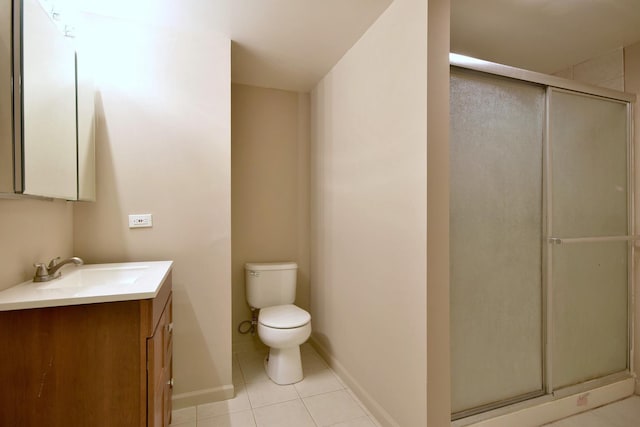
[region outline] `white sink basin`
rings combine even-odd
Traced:
[[[63,271],[63,275],[59,278],[48,282],[39,283],[37,287],[39,289],[83,288],[88,288],[98,286],[120,286],[133,284],[145,273],[149,266],[127,266],[105,267],[96,267],[86,266],[89,268],[76,268],[72,267]]]
[[[30,280],[0,292],[0,311],[106,302],[110,302],[154,298],[164,280],[172,268],[173,261],[153,261],[151,262],[141,262],[83,265],[77,267],[73,265],[64,266],[61,270],[61,277],[48,282],[34,282]]]

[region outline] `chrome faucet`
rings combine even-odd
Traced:
[[[34,282],[46,282],[57,278],[61,276],[61,272],[57,271],[64,265],[71,263],[78,265],[82,265],[84,263],[82,259],[78,257],[73,257],[60,261],[60,257],[56,257],[50,261],[48,265],[41,263],[37,263],[33,265],[36,267],[36,272],[33,279]]]

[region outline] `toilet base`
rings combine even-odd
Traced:
[[[282,385],[292,384],[303,380],[303,375],[300,352],[300,346],[285,348],[270,348],[268,356],[265,359],[265,370],[270,379],[277,384]]]

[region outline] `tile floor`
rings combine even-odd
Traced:
[[[293,385],[279,386],[271,382],[264,371],[263,360],[268,348],[249,346],[233,354],[233,380],[237,394],[233,399],[186,408],[174,411],[172,427],[377,427],[381,426],[308,343],[301,347],[303,367],[305,378],[300,382]],[[640,396],[634,396],[614,403],[546,425],[546,427],[640,427]]]
[[[548,427],[640,427],[640,396],[633,396],[628,398],[587,412],[563,419],[546,425]]]
[[[309,344],[304,344],[301,348],[302,361],[305,377],[301,382],[291,385],[279,386],[269,380],[263,368],[263,360],[267,352],[267,347],[260,347],[256,349],[252,347],[233,354],[233,380],[237,396],[232,399],[173,411],[171,427],[323,427],[327,426],[342,427],[380,427],[372,415],[366,410],[351,391],[341,381]]]

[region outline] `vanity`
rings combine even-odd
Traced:
[[[3,386],[0,390],[0,426],[52,426],[157,427],[169,425],[171,413],[172,373],[172,261],[66,266],[62,271],[62,278],[43,283],[26,282],[0,292],[0,374]]]

